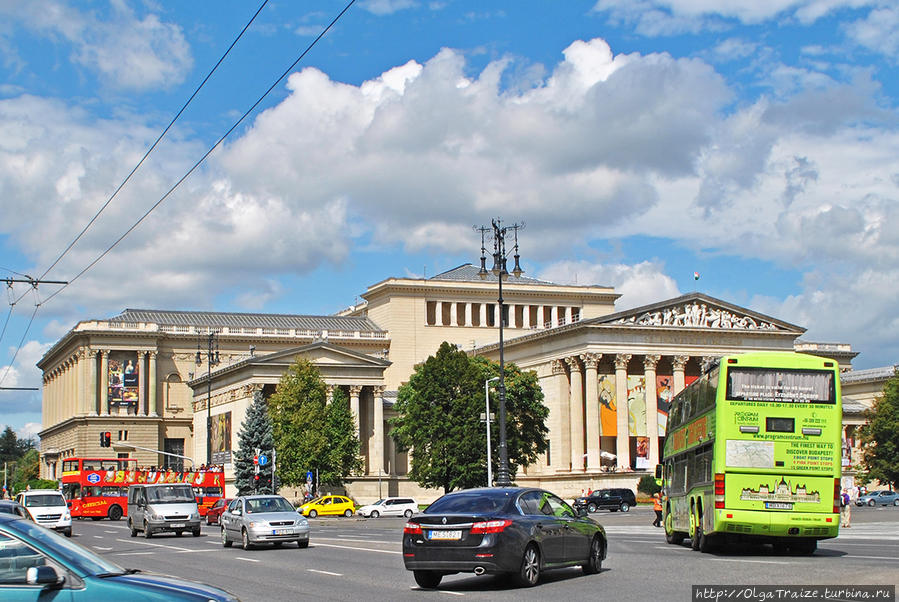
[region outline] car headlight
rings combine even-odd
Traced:
[[[296,525],[303,526],[308,525],[308,522],[306,518],[301,516],[297,521]]]
[[[66,512],[63,517],[63,520],[71,520],[71,516],[69,512]]]
[[[195,520],[193,519],[199,520],[200,518],[199,512],[194,512],[190,514],[189,519],[190,520]]]
[[[147,509],[147,516],[150,518],[154,519],[159,518],[159,516],[153,508],[149,507]]]
[[[255,528],[266,527],[268,526],[267,522],[259,520],[254,520],[256,521],[250,521],[247,525],[251,528]]]

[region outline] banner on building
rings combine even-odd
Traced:
[[[656,380],[657,403],[658,423],[658,436],[665,436],[667,429],[667,422],[671,401],[673,397],[673,377],[669,375],[657,375]]]
[[[600,416],[601,436],[617,436],[617,413],[615,375],[600,375],[598,381],[598,391],[600,407]]]
[[[641,375],[628,376],[627,380],[628,386],[627,396],[628,412],[628,427],[630,436],[646,436],[646,420],[647,406],[645,396],[645,376]]]
[[[212,416],[211,436],[212,464],[225,464],[231,462],[231,430],[232,426],[231,417],[231,411]]]
[[[138,354],[134,351],[111,351],[108,360],[107,380],[108,386],[107,394],[109,406],[137,406],[139,397],[139,371]]]

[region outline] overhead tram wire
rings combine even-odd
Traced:
[[[25,330],[13,356],[6,368],[6,369],[2,377],[0,377],[0,386],[5,381],[18,355],[21,350],[28,333],[38,311],[42,304],[38,295],[36,287],[33,287],[32,290],[37,298],[37,302]]]
[[[267,4],[269,0],[263,0],[263,2],[220,58],[165,128],[135,166],[79,233],[45,271],[38,279],[43,279],[62,259],[74,246],[94,223],[150,155],[197,95],[255,20],[262,10]],[[27,291],[10,304],[10,309],[3,329],[0,333],[0,342],[2,342],[8,321],[14,307],[27,293]],[[16,274],[27,277],[12,270],[6,270]]]
[[[266,5],[269,0],[263,0],[262,3],[231,44],[165,128],[135,166],[107,200],[94,215],[80,232],[44,272],[39,279],[43,279],[63,258],[89,229],[118,194],[157,146],[190,104],[245,33]]]
[[[257,100],[254,104],[241,115],[238,119],[192,166],[175,184],[130,227],[105,250],[84,268],[73,277],[69,279],[68,284],[62,286],[44,300],[44,305],[78,279],[101,260],[132,232],[189,177],[224,140],[246,119],[271,92],[296,66],[317,43],[337,22],[357,0],[350,0],[343,9],[306,48],[300,55]]]
[[[15,353],[14,358],[18,354],[34,320],[38,307],[48,302],[95,265],[146,219],[168,196],[202,164],[205,160],[244,120],[296,66],[349,9],[357,0],[350,0],[340,12],[306,48],[300,55],[234,124],[160,199],[137,220],[132,226],[95,259],[71,279],[37,306],[23,334],[22,339]]]
[[[42,279],[53,269],[84,235],[128,182],[173,126],[232,50],[267,4],[269,0],[263,0],[259,7],[237,36],[187,100],[139,161],[106,201],[78,234],[43,273],[37,280]],[[10,307],[3,328],[0,332],[0,342],[2,342],[10,317],[15,305],[26,295],[27,291],[13,301],[9,302]],[[34,318],[34,313],[25,332],[26,337]],[[26,277],[28,276],[8,269],[11,273]],[[51,297],[62,290],[58,289]],[[15,351],[16,356],[20,348]]]

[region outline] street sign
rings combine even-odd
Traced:
[[[268,459],[266,455],[262,455],[258,456],[258,465],[260,466],[264,466],[268,463]]]
[[[257,455],[258,456],[254,456],[253,461],[254,465],[258,465],[259,463],[259,456]]]
[[[306,478],[306,482],[310,484],[313,482],[313,472],[311,471],[307,471]]]

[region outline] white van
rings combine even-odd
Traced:
[[[200,515],[192,487],[185,483],[172,483],[170,484],[139,484],[131,485],[128,490],[128,524],[133,538],[141,530],[147,539],[159,532],[173,532],[179,537],[186,531],[191,531],[193,536],[197,537],[201,535]]]
[[[37,489],[20,492],[16,497],[16,501],[26,509],[34,522],[51,529],[62,532],[69,538],[72,534],[72,523],[71,514],[64,496],[59,490],[47,489]]]

